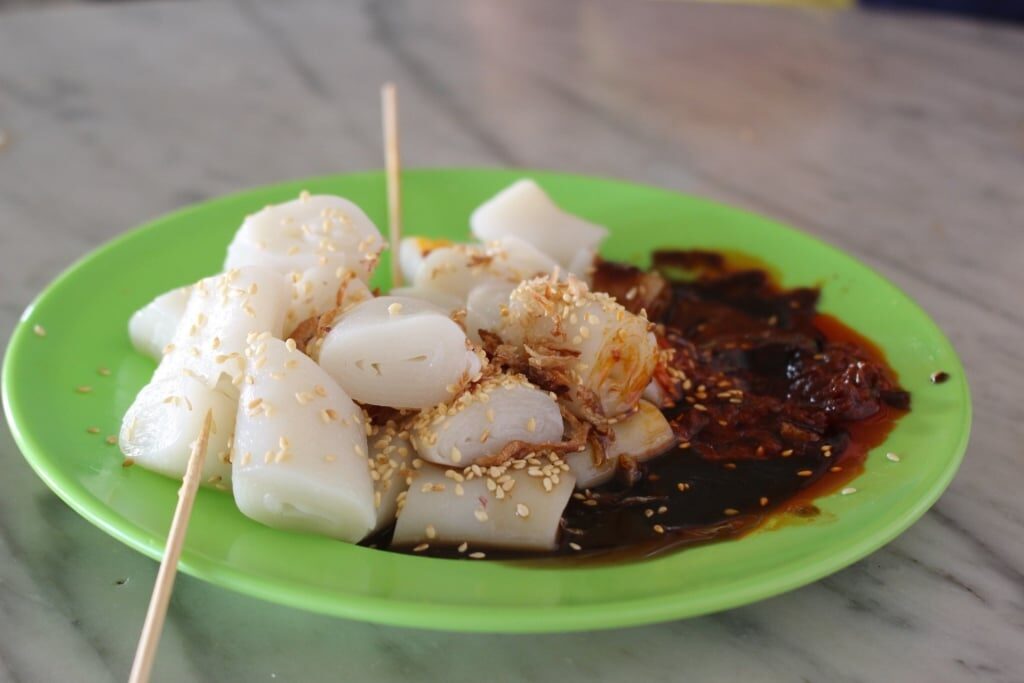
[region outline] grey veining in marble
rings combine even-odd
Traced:
[[[1024,357],[1024,31],[939,18],[603,0],[507,2],[500,0],[338,3],[249,2],[71,6],[0,13],[0,126],[8,140],[0,150],[0,336],[6,337],[31,297],[75,258],[118,233],[167,210],[211,196],[280,179],[380,166],[377,86],[392,77],[402,88],[404,155],[411,165],[520,165],[619,176],[714,197],[795,223],[862,258],[911,293],[947,331],[968,365],[976,409],[975,432],[964,466],[945,496],[918,524],[883,550],[826,580],[769,601],[701,619],[605,633],[515,637],[417,632],[334,620],[253,600],[180,576],[157,666],[158,681],[582,680],[719,681],[1024,681]],[[5,431],[0,443],[0,682],[124,680],[156,566],[80,519],[34,477]]]

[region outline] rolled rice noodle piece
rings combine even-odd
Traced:
[[[574,411],[589,420],[597,417],[612,418],[632,411],[652,378],[658,357],[656,339],[646,318],[632,314],[606,295],[589,291],[585,283],[572,276],[562,282],[550,278],[537,278],[522,283],[511,293],[507,316],[503,319],[502,335],[507,341],[526,344],[551,373],[558,373],[558,380],[568,384],[570,404]]]
[[[405,297],[419,300],[430,304],[439,310],[450,314],[464,306],[464,302],[460,299],[444,292],[428,289],[421,289],[411,286],[391,288],[389,296]]]
[[[129,321],[129,335],[134,348],[139,352],[156,360],[161,360],[165,348],[171,341],[187,307],[191,291],[191,285],[175,289],[160,295],[133,314]]]
[[[247,372],[252,381],[243,383],[232,449],[235,502],[244,515],[269,526],[287,530],[321,534],[356,543],[375,527],[378,518],[374,505],[374,489],[370,473],[365,414],[331,378],[309,358],[281,340],[265,337],[256,340],[249,350]]]
[[[296,271],[290,275],[291,297],[285,318],[284,329],[287,334],[300,323],[312,317],[319,316],[333,309],[344,310],[373,297],[373,293],[355,272],[341,267],[318,266],[301,272]]]
[[[412,282],[415,289],[422,291],[436,291],[464,303],[471,289],[484,282],[493,281],[516,283],[539,274],[550,274],[557,264],[549,257],[524,240],[514,236],[509,236],[484,245],[470,244],[457,244],[432,250],[424,259]]]
[[[423,409],[451,400],[471,381],[479,375],[483,360],[472,348],[461,328],[436,307],[414,298],[385,296],[363,302],[341,316],[323,340],[319,350],[319,363],[355,400],[368,404],[398,408]]]
[[[500,373],[474,384],[449,405],[443,404],[421,413],[410,424],[411,439],[421,458],[437,464],[465,467],[483,458],[499,453],[505,446],[514,441],[542,444],[561,441],[564,429],[563,419],[557,403],[548,393],[537,388],[521,375]]]
[[[399,264],[404,281],[408,283],[413,282],[425,259],[430,252],[438,248],[452,245],[452,241],[445,239],[437,239],[419,236],[412,236],[401,240],[398,252]]]
[[[374,487],[374,503],[376,514],[375,532],[386,527],[395,521],[400,500],[408,489],[410,477],[413,471],[412,465],[416,452],[409,439],[409,432],[401,427],[393,420],[388,420],[383,424],[373,424],[368,438],[369,450],[369,461]]]
[[[500,329],[503,318],[503,311],[507,316],[507,311],[509,296],[517,284],[501,281],[493,281],[481,284],[475,287],[469,292],[466,302],[466,308],[465,327],[467,335],[475,343],[481,343],[480,330],[485,330],[495,332]]]
[[[181,356],[181,363],[211,387],[217,384],[222,374],[227,374],[236,385],[240,384],[245,366],[244,353],[250,336],[267,332],[276,338],[282,335],[284,317],[288,299],[288,288],[283,278],[276,272],[265,268],[248,266],[199,281],[193,288],[187,307],[168,349]]]
[[[579,250],[573,257],[567,266],[569,272],[591,285],[592,283],[597,253],[595,248],[586,247]]]
[[[564,268],[580,267],[580,253],[587,249],[593,255],[608,233],[607,228],[587,221],[559,208],[534,180],[522,179],[512,184],[478,207],[470,217],[472,233],[482,241],[496,240],[509,236],[516,236],[528,242],[555,260]]]
[[[565,464],[556,458],[552,461],[545,456],[538,456],[528,461],[514,461],[502,467],[483,468],[479,477],[468,468],[462,471],[427,465],[415,471],[395,528],[393,543],[398,546],[415,546],[423,543],[450,546],[469,545],[464,550],[471,554],[477,548],[503,548],[521,550],[550,550],[556,546],[560,519],[576,481]]]
[[[235,416],[239,398],[238,390],[225,378],[213,388],[196,378],[181,362],[181,353],[165,356],[152,379],[139,393],[123,417],[119,438],[120,449],[129,458],[142,467],[176,479],[181,479],[185,473],[191,452],[191,446],[200,432],[207,412],[212,410],[212,425],[200,483],[226,490],[231,484],[230,444],[235,424]]]
[[[643,399],[659,407],[665,407],[671,404],[673,400],[671,396],[661,385],[656,379],[652,380],[643,391]]]
[[[267,207],[246,217],[228,248],[225,270],[251,265],[268,267],[284,275],[322,266],[333,272],[340,267],[354,272],[366,282],[373,271],[384,243],[376,226],[356,204],[344,198],[330,195],[313,195],[303,192],[298,199]]]
[[[593,444],[588,442],[585,451],[569,454],[564,457],[576,478],[576,488],[590,488],[603,484],[612,478],[620,456],[632,457],[639,462],[643,462],[663,453],[674,445],[676,438],[669,422],[658,408],[646,401],[640,401],[636,413],[613,423],[611,429],[614,438],[606,443],[604,460],[597,465]]]

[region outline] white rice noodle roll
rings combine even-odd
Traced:
[[[460,299],[444,292],[430,289],[420,289],[413,286],[405,286],[401,287],[392,288],[389,293],[390,296],[405,297],[419,300],[430,304],[439,310],[449,314],[463,307],[465,303]]]
[[[668,393],[656,379],[652,379],[643,392],[643,399],[659,407],[668,407],[674,403],[672,396]]]
[[[537,352],[554,355],[568,351],[579,355],[566,357],[567,369],[574,381],[569,391],[570,405],[582,416],[592,418],[595,413],[606,418],[613,418],[633,410],[651,379],[657,362],[657,344],[647,319],[629,312],[607,295],[590,291],[584,282],[573,277],[557,282],[551,278],[538,278],[522,283],[512,292],[500,335],[507,341],[527,344]]]
[[[512,184],[478,207],[470,217],[471,232],[482,241],[496,240],[509,236],[518,237],[528,242],[555,260],[564,268],[580,267],[576,261],[582,250],[589,250],[593,255],[608,233],[607,228],[590,222],[567,212],[558,207],[537,183],[529,179],[522,179]]]
[[[284,325],[285,334],[289,332],[300,323],[312,317],[321,315],[330,310],[338,308],[344,310],[373,297],[371,290],[353,271],[340,267],[318,266],[301,272],[295,272],[290,275],[291,291],[291,299],[286,313]]]
[[[573,257],[567,267],[570,273],[585,281],[589,284],[592,284],[592,279],[597,253],[595,249],[590,247],[586,247],[579,250]]]
[[[187,307],[169,348],[176,354],[180,354],[182,364],[212,388],[225,373],[237,386],[241,381],[245,365],[244,353],[250,336],[266,332],[275,337],[282,336],[284,316],[288,300],[288,288],[283,277],[274,271],[262,267],[247,266],[199,281],[193,288]]]
[[[162,359],[164,349],[171,341],[188,303],[191,290],[190,285],[172,290],[158,296],[133,314],[129,321],[129,335],[134,348],[139,352],[156,360]]]
[[[534,464],[516,470],[512,467],[490,468],[495,476],[474,476],[427,464],[415,471],[395,528],[393,544],[399,546],[416,546],[423,543],[450,546],[468,545],[465,551],[469,554],[480,548],[496,548],[542,551],[556,547],[560,519],[576,482],[571,473],[542,457]]]
[[[474,343],[481,344],[480,329],[495,332],[500,329],[503,318],[502,312],[507,310],[509,296],[517,284],[503,281],[491,281],[476,286],[469,292],[466,302],[465,330],[468,336]]]
[[[440,465],[467,466],[499,452],[507,445],[515,441],[541,444],[561,441],[564,430],[563,418],[557,403],[548,393],[537,388],[521,375],[503,373],[489,377],[466,390],[454,402],[423,411],[410,424],[411,439],[421,458]]]
[[[483,282],[494,281],[516,283],[539,274],[550,274],[557,264],[549,257],[527,242],[514,236],[510,236],[484,245],[472,244],[460,244],[434,249],[425,257],[412,283],[417,290],[440,292],[464,303],[470,291]]]
[[[576,478],[576,488],[592,488],[605,483],[612,478],[620,456],[627,456],[643,462],[663,453],[674,445],[676,438],[669,422],[658,408],[646,401],[640,401],[636,413],[612,424],[611,428],[614,438],[605,445],[605,456],[601,464],[596,464],[593,444],[588,441],[585,451],[569,454],[565,458]]]
[[[395,521],[400,500],[408,489],[410,477],[412,473],[412,462],[417,453],[411,444],[408,431],[400,428],[392,419],[381,425],[373,424],[368,438],[369,452],[369,461],[374,488],[374,505],[376,513],[376,520],[374,531],[379,531]]]
[[[186,472],[192,444],[200,433],[207,412],[212,410],[212,425],[200,483],[226,490],[231,484],[230,448],[239,396],[238,390],[225,378],[213,388],[195,377],[181,362],[181,354],[170,354],[163,359],[152,379],[139,393],[123,417],[119,440],[120,450],[141,467],[180,480]]]
[[[319,363],[355,400],[366,404],[411,409],[428,408],[453,399],[469,382],[478,377],[483,360],[474,350],[460,327],[436,307],[417,299],[386,296],[363,302],[341,316],[324,338],[319,350]]]
[[[256,341],[249,352],[248,379],[243,383],[232,450],[235,501],[242,513],[263,524],[279,529],[320,534],[351,542],[359,541],[376,526],[377,514],[374,505],[374,489],[369,468],[365,414],[331,378],[308,357],[279,339],[265,338]]]
[[[399,265],[404,281],[409,283],[413,282],[425,259],[430,252],[441,247],[446,247],[452,244],[451,240],[430,238],[419,236],[402,238],[398,251]]]
[[[355,272],[364,281],[368,280],[375,267],[384,243],[376,226],[356,204],[339,196],[303,194],[297,199],[267,207],[246,217],[228,248],[225,270],[251,265],[268,267],[286,275],[325,265],[332,272],[339,267]]]

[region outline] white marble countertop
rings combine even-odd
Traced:
[[[719,198],[799,225],[864,259],[915,297],[947,331],[966,362],[975,396],[975,430],[965,464],[945,496],[918,524],[882,551],[823,581],[766,602],[699,619],[604,633],[510,637],[419,632],[329,619],[258,601],[180,576],[157,665],[157,680],[560,681],[1020,681],[1024,680],[1024,403],[1024,312],[1024,31],[939,18],[637,2],[454,0],[414,3],[297,3],[79,5],[0,12],[0,127],[7,135],[0,153],[0,335],[5,339],[31,297],[75,258],[118,233],[177,206],[248,186],[307,175],[380,167],[377,86],[392,77],[402,88],[404,151],[410,165],[520,165],[619,176]],[[94,528],[59,501],[27,467],[4,427],[0,447],[0,681],[104,681],[125,679],[156,565]]]

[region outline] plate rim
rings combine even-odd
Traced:
[[[944,469],[923,494],[886,525],[803,569],[769,572],[769,578],[745,584],[725,594],[681,595],[675,593],[586,604],[562,604],[544,609],[544,619],[527,619],[538,613],[538,606],[488,606],[374,597],[292,584],[253,575],[184,550],[178,569],[197,578],[257,598],[318,613],[382,624],[461,632],[530,633],[601,630],[699,616],[773,597],[829,576],[885,546],[920,519],[943,494],[958,471],[968,447],[973,413],[969,383],[962,361],[949,339],[923,307],[873,267],[816,236],[749,209],[663,187],[616,178],[538,169],[468,166],[464,167],[423,167],[404,170],[407,175],[446,173],[515,173],[539,178],[557,176],[583,181],[612,182],[679,196],[696,203],[741,215],[816,245],[863,268],[920,315],[954,363],[947,369],[961,378],[959,438]],[[82,517],[122,543],[157,561],[162,558],[164,538],[156,538],[97,498],[82,485],[47,469],[43,449],[20,425],[22,410],[11,397],[18,392],[12,372],[24,345],[35,335],[29,323],[37,302],[96,258],[167,223],[249,195],[288,186],[354,177],[384,177],[380,169],[291,179],[244,189],[172,210],[126,231],[76,259],[31,300],[12,331],[1,368],[3,410],[15,443],[33,470],[52,491]],[[419,557],[417,562],[447,562],[451,561]]]

